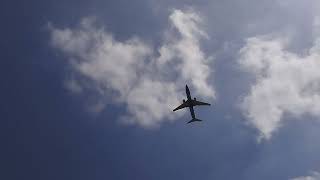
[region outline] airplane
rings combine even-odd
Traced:
[[[193,119],[186,123],[191,123],[197,121],[203,121],[201,120],[196,118],[195,115],[193,107],[195,106],[202,105],[206,105],[210,106],[210,104],[208,103],[201,102],[196,100],[196,98],[192,99],[191,96],[190,91],[187,85],[186,84],[186,88],[187,102],[184,98],[183,100],[183,103],[179,106],[172,111],[174,111],[188,107],[189,107],[189,108],[192,118]]]

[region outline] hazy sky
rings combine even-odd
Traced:
[[[192,1],[188,0],[170,1],[138,0],[134,1],[72,0],[66,1],[34,0],[23,2],[6,1],[0,8],[1,25],[1,102],[0,115],[1,123],[1,179],[75,179],[79,180],[134,179],[211,179],[267,180],[274,179],[315,180],[320,179],[320,144],[316,142],[320,134],[320,2],[316,0],[260,0]],[[171,112],[185,97],[185,87],[186,83],[196,98],[211,103],[210,107],[195,107],[196,117],[205,120],[201,123],[185,124],[191,119],[189,111]]]

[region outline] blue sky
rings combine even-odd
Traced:
[[[96,180],[115,179],[238,179],[242,180],[265,179],[278,179],[313,180],[320,179],[320,145],[316,142],[320,134],[320,84],[320,62],[320,3],[315,0],[300,1],[296,0],[268,0],[187,1],[156,1],[139,0],[134,2],[120,1],[35,1],[24,2],[5,1],[0,11],[2,23],[1,34],[1,106],[0,111],[1,121],[1,179],[92,179]],[[185,84],[189,85],[192,95],[212,103],[211,107],[195,108],[197,117],[205,121],[197,124],[185,124],[191,119],[187,111],[173,113],[172,109],[183,101]]]

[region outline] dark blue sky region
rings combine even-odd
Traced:
[[[1,139],[0,158],[1,171],[0,179],[61,180],[151,179],[179,179],[190,180],[195,179],[210,180],[214,179],[265,180],[279,180],[311,175],[313,171],[320,171],[320,144],[316,142],[320,134],[319,117],[306,113],[297,117],[289,113],[283,116],[280,128],[272,134],[271,138],[258,141],[259,129],[250,124],[247,117],[241,108],[241,101],[248,93],[254,78],[249,74],[240,70],[237,60],[239,52],[248,37],[269,34],[284,34],[285,30],[290,29],[292,39],[288,47],[291,51],[302,54],[311,46],[314,37],[308,33],[312,31],[313,18],[317,15],[313,6],[318,4],[310,0],[300,7],[297,1],[285,1],[282,5],[275,1],[263,1],[259,2],[247,0],[238,1],[232,0],[221,2],[202,0],[198,2],[188,1],[155,1],[139,0],[135,1],[113,0],[74,1],[33,0],[24,2],[12,1],[4,1],[0,8],[1,29],[0,54],[1,59],[0,74],[1,83],[0,134]],[[136,124],[126,124],[121,121],[122,114],[127,114],[127,104],[108,99],[106,107],[99,113],[91,113],[87,107],[96,99],[95,94],[76,94],[69,91],[65,86],[66,79],[74,74],[67,55],[52,46],[49,24],[59,29],[68,28],[77,28],[82,18],[89,17],[96,17],[96,23],[111,33],[116,41],[122,42],[136,36],[156,49],[163,41],[165,32],[170,28],[169,16],[174,9],[192,9],[200,13],[204,19],[204,28],[210,38],[199,45],[206,55],[214,57],[214,61],[209,63],[212,70],[208,83],[213,86],[216,93],[216,99],[210,99],[213,107],[195,108],[197,116],[205,121],[200,124],[186,124],[190,119],[189,113],[185,113],[171,122],[165,121],[158,127],[149,129]]]

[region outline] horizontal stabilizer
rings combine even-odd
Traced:
[[[196,121],[200,121],[199,122],[203,120],[197,119],[196,118],[191,120],[188,122],[188,124]]]

